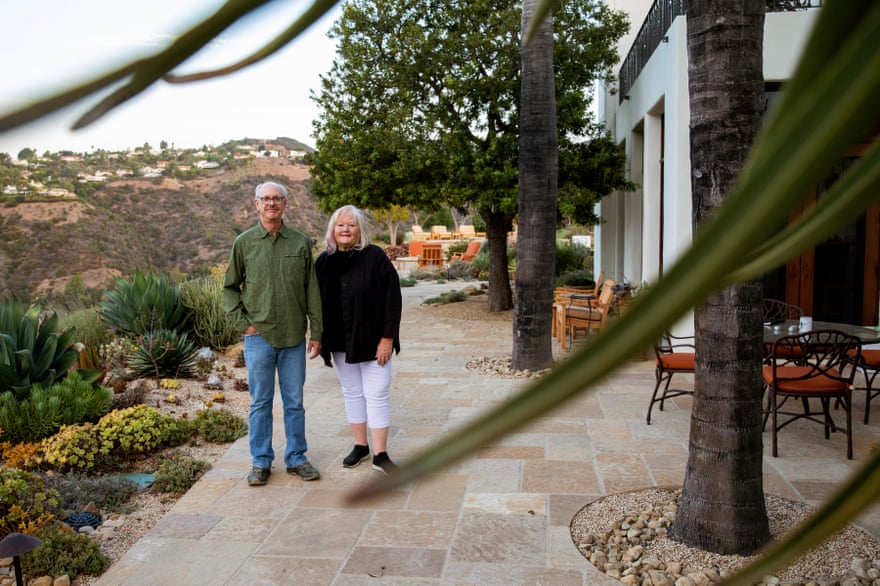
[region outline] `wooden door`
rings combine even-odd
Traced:
[[[813,316],[815,320],[864,325],[877,325],[880,297],[880,204],[876,204],[854,222],[845,227],[815,247],[806,251],[786,264],[784,284],[785,300],[800,306],[805,315]],[[861,153],[857,152],[843,160],[834,174],[833,180],[845,172]],[[818,198],[822,198],[830,181],[819,186],[804,206],[812,206]]]

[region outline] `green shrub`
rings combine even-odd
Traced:
[[[164,415],[155,409],[146,405],[139,405],[126,409],[113,411],[102,418],[95,427],[95,434],[99,439],[101,449],[124,457],[152,452],[163,447],[180,445],[189,439],[194,431],[193,424],[186,420]]]
[[[132,279],[116,279],[116,289],[104,293],[104,300],[99,303],[101,316],[113,328],[120,333],[133,336],[140,336],[161,330],[184,331],[186,327],[187,315],[185,308],[181,301],[179,287],[173,284],[167,275],[156,275],[151,272],[144,274],[138,271]]]
[[[463,253],[467,250],[468,246],[468,242],[462,240],[462,241],[453,242],[449,244],[446,253],[446,258],[447,262],[454,254],[459,254]]]
[[[188,491],[203,474],[211,468],[210,463],[194,459],[178,450],[174,450],[165,454],[157,470],[152,487],[158,491],[182,494]]]
[[[474,278],[475,271],[470,263],[462,261],[455,261],[447,266],[447,274],[450,279],[463,280]]]
[[[59,432],[43,441],[43,451],[42,462],[59,471],[105,469],[112,463],[111,450],[109,446],[104,449],[95,431],[95,426],[90,423],[79,425],[73,425],[63,426]]]
[[[441,277],[441,276],[445,276],[445,272],[435,268],[430,270],[420,269],[412,270],[409,274],[410,278],[418,280],[435,280]]]
[[[488,276],[489,268],[489,256],[488,247],[484,246],[471,262],[471,268],[474,274],[478,276],[478,278],[484,279]]]
[[[188,316],[194,341],[197,346],[203,346],[223,350],[236,343],[240,338],[240,333],[228,314],[224,311],[222,299],[222,282],[216,277],[210,276],[202,278],[188,280],[182,283],[180,288],[181,300],[188,312]]]
[[[0,301],[0,393],[11,391],[19,401],[26,398],[34,384],[50,385],[66,376],[70,366],[76,362],[79,354],[72,347],[75,335],[74,330],[59,331],[58,316],[54,313],[42,318],[40,305],[34,305],[26,309],[18,299]]]
[[[416,285],[417,281],[416,279],[409,277],[403,277],[405,278],[400,278],[400,286],[403,287],[412,287]]]
[[[425,300],[424,303],[429,305],[438,304],[444,304],[458,302],[462,302],[466,300],[468,296],[464,293],[459,291],[449,291],[437,297],[430,298]]]
[[[195,430],[194,423],[187,420],[164,415],[148,405],[137,405],[129,408],[111,411],[96,424],[64,426],[57,434],[43,441],[43,462],[58,470],[63,471],[107,470],[115,463],[139,454],[148,454],[161,448],[180,445],[192,437]]]
[[[555,275],[558,277],[567,272],[578,271],[585,269],[592,266],[592,250],[582,246],[571,246],[567,243],[557,243],[555,261]]]
[[[60,522],[55,522],[43,528],[34,535],[43,542],[38,548],[21,559],[23,573],[32,576],[59,576],[68,575],[72,580],[81,574],[96,576],[104,572],[109,565],[109,561],[101,552],[97,541],[77,532]]]
[[[103,345],[111,342],[114,336],[112,331],[101,318],[98,306],[94,306],[74,311],[65,315],[60,318],[60,327],[64,330],[71,329],[75,330],[74,342],[79,342],[88,347],[99,348]]]
[[[181,334],[172,330],[159,330],[136,337],[126,356],[126,362],[132,374],[137,378],[143,377],[164,378],[193,378],[197,372],[196,360],[198,350],[193,342],[189,341],[186,333]]]
[[[227,409],[206,409],[198,411],[195,421],[196,430],[201,437],[210,442],[217,443],[227,443],[232,442],[247,434],[247,422]]]
[[[57,518],[62,512],[60,495],[57,490],[46,488],[44,481],[39,475],[12,468],[0,468],[0,539],[15,532],[31,534]]]
[[[561,275],[555,280],[555,287],[568,286],[595,286],[595,276],[592,271],[582,269],[580,270],[568,272]]]
[[[46,486],[58,491],[64,512],[65,518],[72,514],[83,510],[89,503],[93,503],[99,510],[105,513],[129,513],[134,509],[129,500],[138,490],[138,484],[120,476],[97,476],[93,477],[70,473],[65,475],[52,474],[45,477]]]
[[[104,387],[96,387],[84,380],[80,372],[74,369],[63,379],[46,388],[41,385],[35,385],[27,398],[19,401],[10,393],[0,394],[0,439],[14,443],[39,441],[56,433],[62,426],[96,421],[110,410],[112,399],[112,392]]]

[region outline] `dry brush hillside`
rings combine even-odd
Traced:
[[[186,275],[227,260],[230,246],[234,236],[258,220],[252,200],[255,185],[269,179],[282,182],[290,189],[291,199],[286,212],[286,222],[319,239],[326,227],[327,217],[308,193],[309,177],[308,167],[282,159],[260,158],[236,170],[219,170],[210,176],[183,181],[164,179],[157,183],[150,179],[115,181],[103,187],[87,199],[52,202],[27,202],[0,208],[0,297],[12,294],[28,299],[53,291],[61,291],[73,276],[80,275],[88,287],[107,288],[115,277],[132,275],[136,269]]]

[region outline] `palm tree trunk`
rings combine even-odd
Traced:
[[[689,455],[681,501],[671,536],[689,545],[724,554],[751,555],[771,540],[764,500],[762,480],[762,413],[761,352],[762,330],[760,282],[740,283],[717,293],[695,310],[696,354],[695,394],[692,408]],[[735,3],[712,0],[691,0],[688,4],[687,24],[688,35],[692,186],[694,230],[718,206],[740,172],[760,124],[764,108],[763,59],[764,0],[745,0]]]
[[[536,370],[552,364],[551,320],[552,316],[552,292],[554,275],[558,145],[553,67],[553,29],[552,16],[548,15],[531,41],[521,46],[522,78],[520,112],[518,225],[516,296],[514,308],[512,368]],[[535,11],[536,0],[525,0],[523,4],[522,29],[524,35]]]

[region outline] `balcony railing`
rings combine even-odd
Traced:
[[[644,21],[629,52],[623,62],[619,71],[619,101],[621,102],[626,98],[632,85],[638,77],[648,60],[661,41],[667,41],[667,32],[674,19],[686,13],[686,0],[655,0]],[[799,11],[820,7],[824,0],[766,0],[767,12]]]

